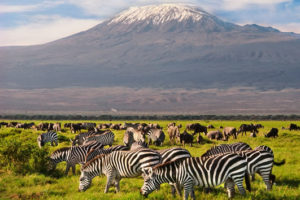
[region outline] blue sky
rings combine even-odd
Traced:
[[[113,16],[117,13],[132,6],[138,6],[163,3],[184,3],[196,5],[217,16],[224,20],[236,23],[241,25],[254,23],[265,26],[271,26],[277,28],[282,31],[300,33],[300,0],[104,0],[11,0],[0,0],[0,46],[15,45],[28,45],[46,43],[90,28],[104,20]]]

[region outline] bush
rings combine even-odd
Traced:
[[[18,174],[39,173],[44,173],[47,171],[48,149],[47,147],[40,149],[36,143],[36,137],[32,134],[28,135],[28,133],[22,133],[19,135],[11,135],[6,137],[0,141],[0,166],[14,172]]]

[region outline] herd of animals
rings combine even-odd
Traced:
[[[117,192],[121,190],[119,183],[122,178],[130,178],[142,175],[145,181],[139,193],[145,196],[158,189],[162,183],[170,183],[171,191],[174,196],[184,191],[183,199],[194,198],[194,186],[199,186],[208,189],[224,183],[229,198],[234,197],[234,188],[236,184],[240,194],[245,195],[246,192],[243,185],[245,179],[247,191],[251,191],[250,175],[253,181],[256,173],[261,176],[266,186],[267,190],[271,190],[276,177],[272,172],[273,165],[281,166],[286,161],[274,162],[274,154],[271,148],[267,146],[259,146],[253,149],[248,144],[240,142],[231,144],[223,144],[215,146],[208,150],[200,157],[192,157],[188,150],[180,147],[175,147],[159,150],[149,149],[149,143],[158,146],[163,146],[165,135],[162,128],[159,124],[132,123],[114,124],[76,123],[77,124],[65,124],[64,128],[70,128],[73,133],[79,132],[72,141],[72,146],[58,149],[51,154],[48,167],[49,171],[54,170],[58,163],[65,161],[67,166],[64,174],[68,175],[70,167],[75,175],[75,164],[82,164],[79,182],[79,191],[84,191],[89,188],[94,177],[104,174],[107,178],[106,186],[104,192],[108,192],[109,188],[114,185]],[[207,131],[214,126],[210,125],[206,127],[198,123],[188,124],[184,131],[180,133],[182,126],[175,123],[169,123],[167,129],[171,144],[179,143],[183,145],[188,144],[192,146],[194,138],[197,134],[197,142],[202,142],[203,138],[200,133],[204,133],[209,139],[226,140],[230,137],[237,138],[239,134],[245,134],[249,131],[252,137],[256,137],[259,128],[264,127],[260,124],[242,124],[239,129],[232,127],[221,127],[224,131]],[[60,123],[42,123],[37,126],[33,124],[27,125],[13,122],[7,123],[1,121],[0,125],[9,127],[13,125],[17,128],[31,128],[48,131],[38,136],[37,141],[41,149],[48,141],[53,145],[58,145],[58,137],[57,132],[62,131]],[[115,135],[111,129],[120,130],[125,130],[123,138],[124,145],[113,145]],[[272,128],[264,137],[278,137],[278,128]],[[296,124],[290,124],[288,130],[296,130],[300,129]],[[88,131],[82,133],[80,129],[87,129]],[[108,148],[103,148],[108,145]]]

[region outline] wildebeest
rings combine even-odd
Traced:
[[[209,129],[214,129],[215,127],[211,124],[206,127]]]
[[[274,137],[272,138],[278,137],[278,129],[276,128],[272,128],[266,135],[265,133],[265,137],[269,137],[267,138],[272,137]]]
[[[37,127],[37,130],[44,130],[42,131],[48,130],[49,123],[45,122],[44,123],[40,123]]]
[[[257,127],[252,124],[241,124],[241,125],[238,131],[237,130],[238,135],[240,133],[242,133],[242,136],[245,132],[245,136],[247,131],[252,132],[258,133]]]
[[[201,132],[205,133],[206,136],[207,132],[207,127],[205,126],[203,126],[198,123],[193,123],[195,124],[190,124],[186,125],[186,129],[189,130],[190,130],[194,131],[193,135],[195,135],[197,133],[203,133]]]
[[[229,138],[229,136],[231,136],[235,139],[237,139],[237,132],[236,128],[232,127],[226,127],[223,129],[223,133],[225,138]]]
[[[171,144],[174,144],[175,143],[175,139],[180,137],[180,128],[178,126],[172,125],[173,126],[168,126],[168,127],[167,131],[170,139]]]
[[[214,131],[210,131],[207,133],[207,137],[212,140],[212,139],[221,140],[223,139],[223,137],[222,133],[218,130]]]
[[[192,146],[193,142],[193,135],[189,134],[186,130],[181,134],[180,135],[180,142],[184,147],[186,143],[190,143],[190,146]]]
[[[70,127],[71,128],[71,132],[74,133],[78,132],[77,131],[81,132],[82,127],[80,123],[72,123]]]
[[[290,124],[288,129],[291,131],[292,130],[296,130],[300,129],[300,127],[295,124],[292,123]]]
[[[251,132],[250,135],[250,137],[257,137],[255,132]]]

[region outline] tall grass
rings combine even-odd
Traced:
[[[85,192],[78,192],[80,170],[78,165],[74,176],[71,171],[67,177],[63,175],[65,168],[65,163],[60,163],[53,174],[46,174],[42,172],[31,171],[24,175],[16,173],[8,168],[1,167],[0,172],[0,199],[145,199],[139,195],[139,190],[143,183],[142,177],[126,179],[122,179],[120,184],[121,192],[115,194],[115,190],[112,186],[108,194],[103,193],[106,181],[106,177],[95,177],[90,188]],[[252,184],[253,191],[244,197],[237,193],[235,199],[259,199],[263,200],[270,199],[299,199],[300,195],[300,164],[299,160],[300,156],[300,131],[281,130],[282,126],[286,127],[291,123],[299,123],[300,122],[281,121],[197,121],[204,125],[212,124],[216,127],[223,126],[233,126],[237,128],[243,123],[262,123],[265,127],[259,130],[258,138],[253,138],[249,137],[249,132],[246,137],[239,135],[237,140],[230,139],[227,143],[242,142],[246,142],[253,148],[260,145],[266,145],[272,148],[274,152],[276,161],[286,159],[286,164],[280,167],[274,166],[273,172],[276,176],[276,184],[271,191],[266,191],[265,186],[261,178],[257,175],[257,179]],[[37,145],[36,138],[42,131],[27,130],[8,128],[0,128],[0,142],[6,141],[8,137],[21,138],[29,143],[23,145]],[[223,187],[220,186],[214,189],[212,193],[207,194],[200,188],[196,188],[196,199],[227,199],[227,194]],[[185,146],[193,156],[199,156],[212,146],[227,142],[221,141],[214,141],[210,143],[198,144],[194,144],[193,147]],[[56,147],[47,146],[48,154],[59,148],[70,145],[69,138],[74,138],[75,134],[70,133],[69,129],[64,129],[60,137],[60,144]],[[152,193],[148,196],[148,199],[173,199],[168,184],[163,184],[160,190]],[[163,147],[150,146],[156,149],[167,148],[171,146],[167,134],[166,128],[169,121],[151,121],[151,123],[158,123],[164,127],[164,131],[166,135],[166,140]],[[269,131],[272,127],[279,128],[279,137],[274,139],[272,138],[265,138],[262,134]],[[124,131],[113,131],[116,135],[114,144],[122,144],[122,140]],[[186,124],[196,121],[177,121],[177,123],[181,123],[184,128]],[[112,123],[119,123],[117,120]],[[174,199],[181,199],[179,196]],[[150,121],[144,121],[143,122],[150,123]],[[63,124],[68,121],[62,121]],[[94,122],[100,123],[98,120]]]

